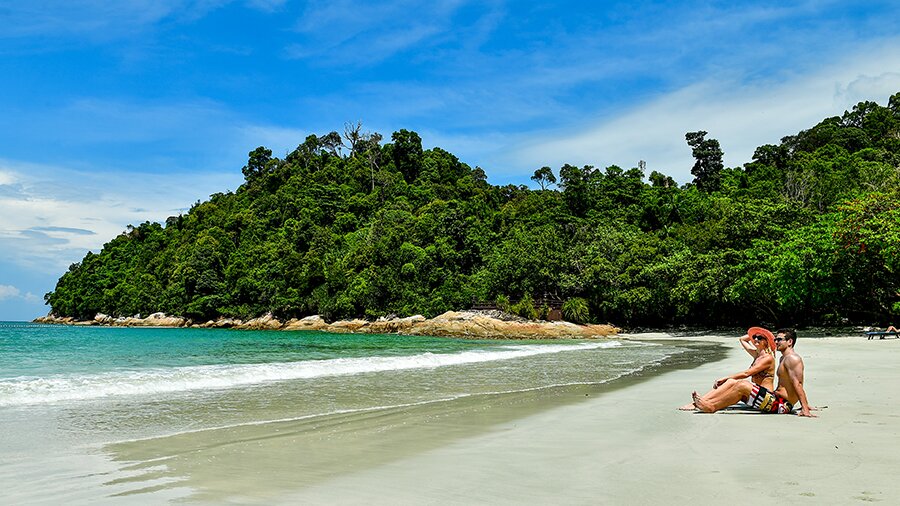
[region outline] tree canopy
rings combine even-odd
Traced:
[[[441,148],[424,149],[418,133],[400,129],[384,144],[380,134],[363,132],[360,124],[346,126],[344,134],[311,135],[282,160],[263,146],[251,151],[243,171],[245,182],[234,192],[216,194],[163,224],[146,222],[131,228],[68,269],[45,299],[56,315],[89,318],[99,312],[118,316],[161,311],[201,320],[225,316],[247,318],[270,312],[284,318],[321,314],[328,318],[431,314],[497,300],[531,315],[539,314],[532,300],[550,296],[566,302],[564,314],[580,321],[610,321],[625,325],[701,324],[887,322],[900,311],[900,92],[885,107],[868,101],[772,145],[759,146],[752,160],[740,167],[724,168],[720,143],[701,130],[685,135],[696,161],[693,182],[678,186],[672,178],[654,170],[647,178],[642,169],[564,165],[555,172],[543,165],[531,177],[541,188],[490,185],[480,167],[474,169]]]

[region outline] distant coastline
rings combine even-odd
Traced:
[[[282,321],[270,314],[244,321],[239,319],[225,317],[205,322],[196,322],[182,317],[156,313],[143,318],[139,316],[127,317],[114,317],[100,313],[90,320],[80,320],[70,317],[60,317],[52,314],[34,319],[33,323],[56,324],[83,326],[227,328],[241,330],[310,330],[339,333],[398,334],[485,339],[561,339],[572,338],[587,339],[614,336],[622,330],[610,324],[595,324],[581,325],[563,321],[554,322],[529,320],[498,311],[471,311],[449,311],[430,319],[420,315],[401,318],[380,318],[374,321],[360,319],[340,320],[329,323],[319,315]]]

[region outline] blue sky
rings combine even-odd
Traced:
[[[493,184],[528,184],[533,169],[567,163],[633,167],[640,160],[683,183],[690,180],[691,157],[683,133],[702,128],[721,141],[729,166],[746,163],[756,146],[774,142],[867,99],[883,103],[900,88],[900,11],[893,2],[621,2],[387,1],[381,2],[260,0],[0,1],[0,284],[0,320],[27,320],[48,312],[41,299],[67,267],[133,224],[164,220],[216,192],[236,189],[248,151],[263,144],[282,156],[311,134],[343,129],[344,123],[362,121],[365,129],[386,135],[405,127],[419,132],[426,147],[439,146],[484,169]]]

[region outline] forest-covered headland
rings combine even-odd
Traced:
[[[281,322],[320,314],[325,320],[436,315],[485,303],[530,319],[546,318],[559,305],[566,320],[581,323],[610,321],[629,326],[703,325],[885,323],[900,314],[900,95],[896,93],[885,106],[869,101],[771,145],[760,146],[742,167],[724,167],[722,146],[705,131],[688,132],[685,140],[694,153],[693,181],[681,185],[657,170],[645,175],[643,164],[632,168],[565,165],[557,169],[538,167],[531,178],[539,188],[491,185],[481,167],[472,168],[441,148],[424,149],[419,134],[404,129],[392,134],[389,142],[355,124],[322,136],[312,135],[281,160],[263,146],[251,151],[243,172],[246,181],[234,192],[218,193],[164,224],[147,222],[132,227],[68,269],[45,299],[56,317],[92,320],[99,313],[116,317],[163,312],[199,322],[255,318],[269,313]]]

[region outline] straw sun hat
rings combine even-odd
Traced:
[[[774,335],[768,330],[764,328],[760,327],[752,327],[748,329],[747,334],[752,337],[757,335],[763,337],[767,340],[770,349],[774,352],[776,349],[776,347],[774,339]]]

